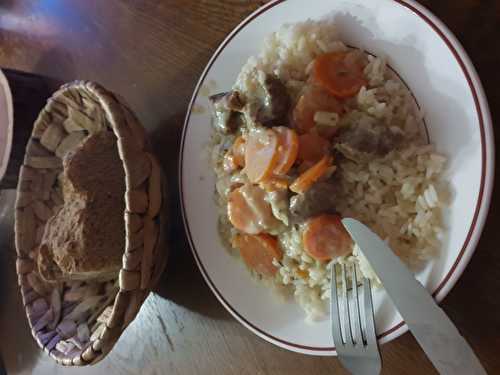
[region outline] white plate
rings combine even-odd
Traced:
[[[13,133],[13,105],[11,92],[6,77],[0,69],[0,180],[2,179],[5,173],[9,159],[11,148]]]
[[[335,1],[309,0],[306,7],[302,0],[277,0],[266,5],[249,16],[225,39],[208,64],[195,90],[185,122],[180,154],[180,185],[184,222],[194,256],[205,279],[216,296],[234,317],[260,337],[289,350],[314,355],[335,355],[328,320],[313,324],[304,322],[304,314],[299,306],[292,302],[283,302],[263,286],[253,281],[245,268],[222,248],[216,229],[217,215],[213,197],[215,181],[205,154],[211,131],[210,111],[199,109],[209,107],[206,90],[211,90],[210,94],[229,89],[247,58],[260,50],[264,37],[284,24],[332,16],[346,43],[366,50],[376,55],[388,56],[389,63],[400,75],[412,91],[425,113],[425,119],[431,140],[449,159],[447,176],[454,194],[453,202],[445,217],[448,230],[440,256],[417,276],[438,301],[442,300],[457,281],[471,257],[480,235],[489,205],[494,173],[494,148],[490,112],[481,84],[470,60],[454,36],[437,18],[417,3],[407,0],[339,0]],[[376,324],[381,343],[389,341],[405,332],[407,328],[385,293],[380,291],[375,294]]]

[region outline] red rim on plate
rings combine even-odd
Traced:
[[[466,79],[473,97],[480,128],[481,150],[481,182],[473,219],[462,247],[452,267],[439,284],[432,294],[436,301],[441,301],[451,289],[458,279],[460,273],[470,260],[484,223],[490,200],[493,180],[494,147],[491,142],[487,142],[485,127],[487,125],[491,133],[491,118],[483,90],[478,77],[466,53],[450,31],[430,11],[410,0],[392,0],[399,5],[408,9],[430,26],[444,42],[458,63]],[[183,154],[187,129],[191,116],[193,104],[205,79],[208,72],[220,54],[233,38],[248,24],[262,14],[287,0],[276,0],[256,10],[232,31],[215,52],[201,76],[192,97],[185,120],[181,143],[179,162],[179,183],[183,220],[189,242],[192,252],[205,280],[216,296],[228,311],[238,320],[258,335],[267,339],[272,342],[279,343],[287,347],[323,353],[335,351],[335,347],[318,347],[306,346],[280,339],[266,332],[253,324],[244,317],[227,301],[214,284],[199,258],[198,252],[194,244],[186,217],[182,178],[183,174]],[[399,330],[403,333],[408,329],[403,320],[402,321],[377,336],[379,340],[385,338]],[[490,157],[487,155],[489,147]],[[458,267],[462,262],[462,268]],[[466,250],[471,247],[467,253]]]

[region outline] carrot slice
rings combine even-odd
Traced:
[[[228,217],[232,225],[237,229],[245,233],[252,234],[258,234],[264,230],[272,228],[278,225],[279,221],[273,215],[271,205],[265,200],[266,194],[264,190],[257,185],[246,184],[232,191],[228,196],[228,202],[227,209]]]
[[[312,75],[313,81],[325,88],[333,95],[339,98],[346,98],[351,97],[357,94],[362,86],[367,84],[363,74],[363,66],[349,58],[350,52],[334,52],[321,55],[317,57],[314,63],[313,71]]]
[[[329,152],[330,142],[326,139],[314,133],[307,133],[299,136],[299,141],[298,160],[303,161],[308,161],[317,162]]]
[[[324,261],[328,260],[349,254],[352,250],[352,241],[348,233],[342,224],[340,216],[324,214],[316,217],[308,221],[302,235],[302,240],[304,249],[309,255],[318,260]]]
[[[313,166],[316,162],[312,161],[304,160],[306,161],[301,162],[298,166],[297,170],[299,174],[301,174],[303,173]]]
[[[273,259],[282,260],[283,253],[276,238],[267,234],[260,234],[258,235],[237,235],[232,244],[240,250],[240,254],[247,266],[262,275],[268,277],[273,277],[279,269],[273,264]]]
[[[271,175],[278,159],[278,155],[277,151],[278,145],[278,137],[276,133],[270,129],[266,129],[264,130],[258,130],[250,132],[247,138],[245,150],[245,171],[250,181],[256,183],[265,179]]]
[[[293,110],[293,122],[296,129],[301,132],[304,133],[310,130],[315,125],[314,120],[314,115],[315,111],[309,104],[307,96],[304,93],[299,99]]]
[[[337,98],[321,87],[316,85],[309,85],[299,99],[293,110],[292,118],[294,126],[299,133],[306,133],[315,126],[314,116],[316,112],[320,111],[329,112],[333,112],[341,114],[343,110],[342,105]],[[336,132],[336,128],[332,128],[329,137],[333,136]]]
[[[326,154],[322,159],[300,175],[290,186],[290,190],[296,193],[301,194],[305,192],[320,178],[324,175],[332,163],[332,158]]]
[[[287,173],[294,164],[298,154],[299,146],[299,139],[297,133],[293,130],[283,126],[278,127],[274,127],[273,129],[276,133],[278,137],[278,153],[277,162],[274,171],[274,175],[283,175]]]
[[[279,190],[284,190],[288,189],[289,184],[289,180],[285,177],[277,176],[273,176],[261,182],[259,185],[263,189],[268,192],[271,192]]]
[[[237,229],[245,233],[256,234],[260,232],[261,230],[256,219],[256,216],[249,205],[245,197],[239,189],[235,189],[229,194],[228,199],[228,217],[232,225]]]
[[[246,142],[242,136],[238,136],[240,137],[237,137],[233,144],[231,148],[231,152],[233,156],[233,160],[236,165],[240,167],[244,167],[245,165],[245,146]]]

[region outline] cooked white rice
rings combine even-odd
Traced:
[[[336,209],[343,215],[358,219],[368,225],[386,241],[394,251],[411,269],[415,270],[439,251],[442,232],[441,215],[442,206],[447,200],[447,195],[440,178],[446,160],[421,138],[422,118],[409,91],[395,76],[387,66],[384,59],[370,56],[364,72],[369,82],[369,89],[363,87],[353,101],[351,111],[339,119],[336,115],[322,112],[316,114],[315,121],[332,126],[359,126],[374,127],[374,119],[404,136],[407,146],[377,158],[364,158],[362,154],[353,151],[352,161],[341,162],[336,173],[340,175],[341,186]],[[260,55],[250,58],[242,69],[234,88],[244,93],[255,90],[256,70],[276,75],[286,85],[294,100],[306,83],[311,63],[319,54],[348,49],[339,39],[335,26],[329,21],[307,21],[303,23],[284,26],[267,38]],[[309,319],[316,319],[324,316],[330,291],[330,268],[333,263],[355,263],[362,275],[378,283],[376,275],[355,245],[352,255],[334,260],[327,264],[313,259],[303,250],[301,242],[301,228],[297,225],[289,225],[278,237],[284,253],[282,261],[274,263],[280,268],[275,283],[292,289],[296,299],[306,312]],[[225,199],[228,177],[220,175],[217,189],[221,202],[221,232],[227,240],[233,233],[225,213]],[[279,217],[282,211],[273,206],[276,215],[287,225],[287,218]],[[214,150],[214,160],[220,161],[221,154],[216,146]],[[244,179],[244,175],[238,174],[230,177]]]

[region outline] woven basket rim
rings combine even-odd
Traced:
[[[125,196],[126,208],[124,213],[126,244],[120,272],[117,274],[119,289],[113,300],[111,313],[99,337],[90,341],[86,349],[76,355],[65,355],[53,349],[49,350],[38,338],[29,318],[33,336],[41,348],[60,364],[70,366],[79,366],[93,364],[102,359],[112,348],[122,333],[135,317],[154,284],[157,282],[166,264],[167,252],[162,250],[166,240],[165,229],[167,220],[165,207],[166,181],[158,161],[153,154],[145,131],[137,118],[123,100],[95,82],[85,81],[75,81],[62,85],[50,98],[35,122],[30,142],[34,140],[34,132],[42,126],[47,117],[66,94],[90,95],[89,100],[96,99],[96,104],[104,111],[107,124],[116,136],[119,154],[125,172],[126,186]],[[130,269],[126,256],[132,237],[137,233],[131,233],[127,220],[132,215],[139,217],[145,231],[150,228],[142,237],[142,246],[143,252],[140,256],[139,271]],[[22,265],[28,262],[27,254],[18,247],[18,237],[22,236],[17,232],[18,210],[22,210],[16,200],[16,249],[18,262]],[[22,268],[18,266],[18,275],[24,305],[27,306],[25,292],[21,282],[23,277]],[[18,196],[22,195],[23,167],[22,167],[17,190]],[[145,166],[149,164],[150,171],[148,176],[144,177],[144,170],[137,160],[141,160]],[[147,203],[146,212],[143,204],[139,208],[139,203],[143,203],[145,197]],[[23,166],[24,167],[29,156],[27,152]],[[152,254],[158,256],[153,263]],[[150,255],[145,257],[148,253],[145,248],[150,249]],[[139,185],[133,186],[143,178]],[[139,211],[135,212],[135,205]]]

